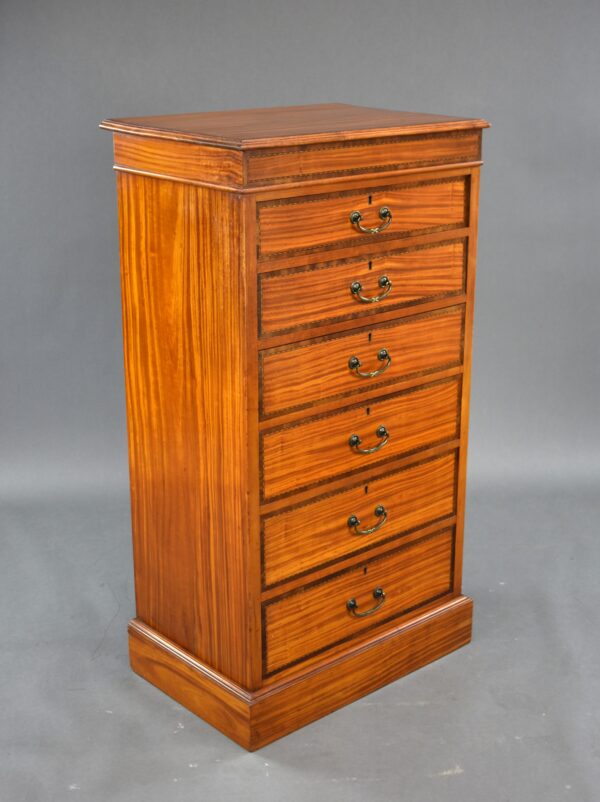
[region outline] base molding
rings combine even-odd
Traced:
[[[471,640],[472,618],[472,599],[460,595],[443,605],[365,642],[330,661],[311,666],[307,671],[268,685],[256,691],[248,691],[215,671],[138,619],[133,619],[129,625],[129,643],[131,667],[138,674],[248,750],[253,751],[467,644]]]

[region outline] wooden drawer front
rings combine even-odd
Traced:
[[[273,334],[375,313],[379,311],[407,306],[464,293],[466,280],[465,241],[461,240],[446,244],[392,252],[369,259],[343,261],[333,266],[311,267],[261,274],[260,279],[260,334]],[[359,295],[367,298],[380,297],[380,301],[364,302],[350,288],[356,281],[363,285]],[[379,280],[388,278],[391,289],[381,285]]]
[[[356,472],[397,456],[453,439],[459,435],[459,418],[460,380],[455,379],[410,390],[380,401],[370,401],[366,404],[266,432],[262,436],[262,471],[263,497],[268,500],[349,473]],[[358,435],[362,442],[354,449],[348,440],[354,435]],[[379,446],[378,451],[368,454],[360,453],[357,449],[371,449]],[[375,433],[382,425],[388,433],[384,437]]]
[[[439,311],[402,319],[353,333],[324,338],[294,346],[288,346],[260,352],[260,363],[262,379],[261,403],[262,413],[266,416],[286,409],[299,408],[330,397],[362,391],[417,374],[424,374],[462,364],[464,310],[461,305]],[[349,360],[355,355],[361,362],[360,370],[364,372],[379,370],[385,365],[377,356],[382,349],[386,349],[392,359],[388,368],[375,378],[364,378],[358,375],[349,367]]]
[[[270,674],[343,641],[359,636],[374,627],[390,621],[451,591],[454,533],[449,529],[426,537],[385,556],[366,561],[334,577],[292,593],[279,600],[264,604],[265,673]],[[347,608],[347,601],[356,599],[358,613],[368,610],[377,604],[373,595],[375,588],[382,588],[385,594],[384,604],[375,612],[364,618],[355,617]]]
[[[368,172],[382,172],[420,166],[466,162],[480,159],[480,131],[461,131],[459,132],[419,136],[409,136],[342,144],[309,146],[249,153],[248,162],[248,184],[305,180],[343,174],[353,175]]]
[[[296,198],[258,203],[259,246],[261,255],[268,256],[296,251],[301,251],[378,241],[384,238],[392,238],[462,227],[467,224],[467,204],[466,177],[461,177],[370,190],[345,192],[300,199]],[[358,231],[349,219],[352,211],[361,211],[363,227],[374,227],[382,225],[378,210],[385,206],[391,210],[392,222],[384,233],[371,235]]]
[[[400,534],[423,526],[455,513],[455,496],[457,461],[457,452],[453,452],[394,472],[383,477],[325,497],[284,512],[265,517],[262,526],[263,571],[265,586],[271,586],[381,543]],[[374,510],[382,504],[386,512],[385,522],[370,535],[359,535],[348,523],[350,516],[355,515],[360,521],[359,529],[369,529],[383,520],[374,516]]]

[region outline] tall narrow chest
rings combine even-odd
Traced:
[[[132,669],[248,749],[257,748],[469,642],[473,604],[461,589],[467,440],[479,177],[483,120],[379,110],[339,104],[107,120],[101,126],[113,131],[119,212],[124,345],[137,616],[128,627]]]

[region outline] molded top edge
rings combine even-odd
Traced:
[[[364,139],[386,136],[420,134],[489,127],[489,123],[482,119],[386,110],[337,103],[308,105],[126,118],[103,120],[99,127],[116,132],[197,143],[244,150],[248,149],[298,145]]]

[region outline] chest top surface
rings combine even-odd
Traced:
[[[338,103],[323,104],[138,117],[103,120],[101,127],[118,132],[213,145],[244,150],[265,147],[302,145],[343,140],[347,141],[385,136],[420,134],[488,127],[488,123],[481,119],[388,110]]]

